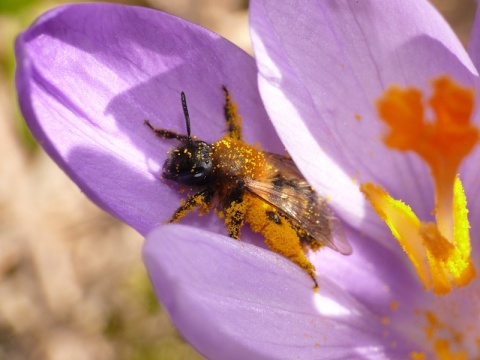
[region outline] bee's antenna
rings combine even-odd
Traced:
[[[191,142],[191,138],[190,121],[188,109],[186,99],[185,93],[182,90],[181,94],[181,98],[184,115],[186,123],[187,131],[187,139],[190,144]]]

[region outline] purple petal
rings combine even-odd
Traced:
[[[358,182],[371,181],[383,185],[393,196],[402,198],[424,219],[429,219],[434,205],[431,181],[426,166],[415,156],[388,150],[380,138],[386,130],[377,117],[375,102],[389,84],[414,85],[429,93],[432,78],[447,73],[457,81],[468,86],[475,86],[477,71],[459,41],[443,19],[427,1],[300,1],[279,2],[270,0],[258,0],[251,3],[251,20],[254,49],[260,72],[259,85],[266,108],[284,144],[306,177],[319,192],[331,199],[331,204],[343,219],[377,239],[385,237],[389,231],[368,208],[358,188]]]
[[[376,271],[364,278],[365,271],[346,274],[341,267],[334,278],[330,279],[339,261],[348,261],[349,257],[339,255],[328,271],[319,277],[320,294],[314,294],[311,279],[299,268],[287,259],[261,248],[187,226],[177,225],[166,225],[156,229],[148,236],[144,249],[144,259],[159,299],[166,308],[179,331],[205,356],[212,359],[268,359],[351,359],[355,358],[374,359],[405,359],[410,350],[395,328],[389,329],[391,337],[384,337],[385,325],[380,322],[383,309],[373,308],[374,313],[349,294],[343,287],[355,279],[363,285],[363,293],[371,293],[378,297],[375,301],[378,305],[390,297],[383,287],[376,288]],[[419,300],[401,304],[412,313]],[[390,348],[391,341],[398,343],[395,349]],[[365,267],[368,263],[359,261]],[[350,280],[342,282],[342,277]],[[408,336],[415,336],[414,331]]]
[[[221,86],[226,85],[232,94],[245,121],[245,138],[252,142],[260,142],[270,151],[280,151],[284,149],[274,131],[263,108],[257,89],[255,63],[251,57],[221,37],[187,21],[150,9],[107,4],[76,4],[57,8],[44,15],[19,37],[16,44],[17,70],[16,79],[20,106],[28,124],[37,139],[55,161],[59,164],[87,195],[103,208],[126,222],[144,234],[157,225],[167,220],[178,205],[179,193],[174,189],[167,188],[158,178],[168,149],[177,146],[175,142],[157,138],[143,123],[146,118],[155,126],[186,132],[180,98],[181,90],[186,92],[192,125],[193,134],[208,141],[219,139],[225,133],[225,122],[223,114],[224,95]]]

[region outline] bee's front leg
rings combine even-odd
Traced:
[[[156,135],[156,136],[167,139],[176,139],[180,141],[186,142],[188,139],[188,135],[184,135],[176,133],[176,132],[159,128],[154,128],[151,124],[149,120],[144,120],[144,124],[150,128]]]
[[[209,190],[204,190],[190,197],[184,202],[182,204],[174,213],[168,223],[173,223],[178,221],[186,215],[197,208],[202,209],[206,211],[210,209],[213,196]]]

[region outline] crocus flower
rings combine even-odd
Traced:
[[[156,292],[181,334],[207,358],[255,359],[468,359],[480,357],[479,301],[480,287],[474,271],[478,269],[479,193],[477,165],[480,161],[475,135],[479,117],[473,109],[478,81],[480,19],[475,21],[469,55],[432,5],[422,0],[349,1],[253,0],[250,5],[252,37],[257,62],[221,37],[180,19],[152,10],[114,5],[85,4],[60,7],[44,15],[17,39],[17,88],[21,109],[34,135],[50,155],[94,202],[147,236],[143,255]],[[222,85],[227,86],[244,120],[244,139],[272,152],[288,152],[314,188],[327,199],[343,223],[354,253],[348,257],[326,249],[314,254],[320,288],[315,295],[309,277],[291,262],[250,242],[262,241],[244,230],[241,243],[226,237],[223,225],[214,215],[198,218],[194,213],[177,224],[162,225],[176,209],[182,196],[177,189],[158,179],[167,150],[177,144],[155,137],[142,123],[148,118],[154,126],[185,132],[179,95],[182,90],[187,94],[193,134],[211,143],[224,133]]]

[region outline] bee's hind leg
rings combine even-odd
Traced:
[[[250,211],[247,215],[247,221],[254,232],[258,232],[264,235],[267,246],[273,251],[284,256],[300,267],[313,280],[314,284],[313,290],[318,291],[318,283],[316,277],[316,271],[315,267],[307,257],[303,248],[296,228],[288,218],[279,213],[275,208],[271,207],[265,211],[265,203],[259,202],[255,207],[259,211]],[[263,210],[265,215],[262,215]]]
[[[313,291],[318,292],[319,287],[315,274],[315,272],[311,273],[309,273],[309,274],[312,279],[314,283]]]

